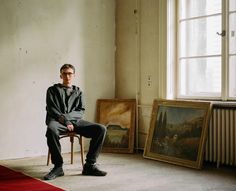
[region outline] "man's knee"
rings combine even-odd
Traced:
[[[107,132],[106,126],[102,125],[103,124],[98,124],[99,133],[104,135],[105,133],[106,135],[106,130]]]
[[[59,133],[59,132],[57,128],[58,124],[56,121],[53,121],[49,122],[49,123],[47,127],[46,137],[47,135],[47,137],[51,135],[54,136],[52,135],[57,135],[58,137]]]

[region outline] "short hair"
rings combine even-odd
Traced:
[[[65,64],[63,65],[62,65],[60,69],[60,73],[62,73],[62,70],[70,68],[74,71],[72,72],[75,73],[75,67],[73,65],[69,64]]]

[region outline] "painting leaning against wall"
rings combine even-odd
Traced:
[[[144,157],[181,165],[196,168],[201,168],[203,155],[203,151],[209,119],[210,113],[210,103],[208,102],[177,101],[169,100],[155,100],[153,106],[153,117],[151,121],[148,138],[145,146]]]
[[[134,144],[135,122],[135,113],[136,103],[135,99],[98,99],[97,102],[97,122],[103,124],[107,127],[107,132],[103,146],[102,151],[107,152],[131,153],[133,153],[134,149]]]

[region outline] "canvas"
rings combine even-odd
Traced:
[[[135,115],[136,101],[133,99],[99,99],[97,102],[97,122],[103,124],[107,127],[107,132],[104,143],[102,151],[107,152],[131,153],[133,153],[134,149],[134,144],[135,122]]]
[[[202,165],[204,146],[206,140],[206,136],[209,120],[211,105],[209,102],[178,101],[168,100],[154,100],[152,116],[151,123],[147,140],[145,146],[144,157],[147,158],[158,160],[189,167],[196,168],[200,169]]]

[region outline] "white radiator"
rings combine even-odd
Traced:
[[[210,121],[208,133],[208,138],[206,142],[205,159],[205,161],[214,162],[217,164],[217,167],[222,164],[227,165],[232,165],[236,166],[236,106],[234,105],[228,105],[230,104],[224,105],[216,104],[215,106],[214,104],[212,111],[212,115]]]

